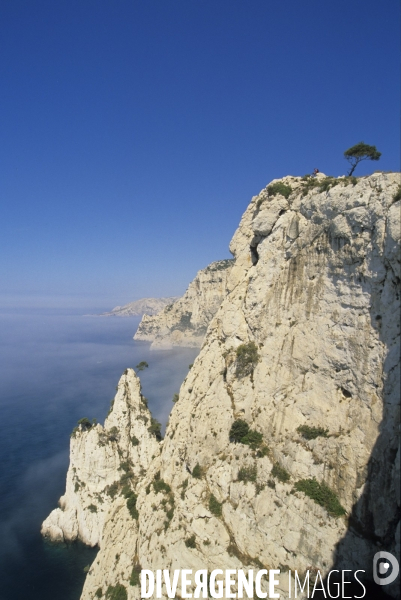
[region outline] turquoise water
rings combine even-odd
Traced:
[[[138,318],[106,318],[84,317],[79,311],[53,310],[20,310],[0,312],[0,523],[0,600],[79,600],[85,576],[83,569],[95,559],[96,551],[80,544],[58,545],[46,543],[39,534],[41,522],[57,504],[58,497],[64,492],[66,471],[68,466],[69,436],[78,419],[85,416],[103,422],[114,394],[118,380],[125,368],[134,367],[142,360],[149,362],[149,368],[140,374],[144,393],[155,417],[164,424],[172,407],[172,400],[198,351],[191,349],[176,349],[169,351],[150,351],[147,343],[133,341],[132,337],[139,322]]]

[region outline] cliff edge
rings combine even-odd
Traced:
[[[178,300],[178,297],[164,297],[162,298],[145,298],[120,306],[116,306],[112,311],[100,314],[100,316],[108,316],[127,317],[143,315],[155,315],[165,308],[168,305]]]
[[[195,347],[201,347],[208,326],[228,292],[227,283],[233,260],[228,259],[213,262],[204,269],[199,271],[194,279],[190,284],[184,296],[175,302],[171,303],[155,316],[144,315],[134,336],[134,340],[151,341],[151,349],[162,348],[166,349],[174,346]]]
[[[63,500],[42,531],[60,537],[56,524],[66,537],[61,513],[75,510],[77,536],[90,543],[99,543],[100,552],[89,570],[81,600],[100,598],[119,590],[128,600],[140,599],[140,587],[137,585],[139,569],[217,569],[279,568],[282,598],[289,595],[284,570],[318,569],[325,576],[331,569],[363,569],[371,580],[372,557],[380,548],[400,556],[400,450],[399,451],[400,325],[400,201],[395,200],[400,181],[400,174],[376,173],[362,178],[285,178],[275,181],[252,199],[229,247],[236,258],[230,270],[227,292],[207,330],[200,353],[182,385],[163,440],[159,445],[147,428],[140,428],[142,409],[139,392],[135,392],[136,402],[123,400],[123,389],[109,416],[120,436],[119,446],[103,446],[99,442],[100,426],[79,432],[71,447],[67,502]],[[85,533],[94,514],[82,507],[92,503],[104,514],[94,536]],[[118,388],[140,389],[135,373],[123,376]],[[116,492],[105,508],[104,483],[116,481]],[[133,431],[144,454],[134,454],[128,440]],[[120,482],[122,460],[126,458],[129,483]],[[398,586],[386,586],[386,592],[399,598]],[[79,470],[79,488],[73,488],[73,477]],[[100,492],[104,503],[96,502],[94,492]]]
[[[92,424],[86,419],[73,430],[70,442],[70,463],[67,475],[66,491],[59,501],[59,508],[53,510],[42,525],[41,534],[55,541],[74,541],[78,539],[91,547],[101,543],[104,525],[108,518],[118,494],[123,488],[129,493],[135,489],[136,481],[143,477],[151,462],[160,451],[160,445],[155,436],[152,417],[141,391],[140,381],[132,369],[127,369],[120,379],[115,397],[111,405],[109,414],[103,427],[99,424]]]

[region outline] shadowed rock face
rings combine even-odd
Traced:
[[[311,568],[319,569],[323,577],[332,569],[364,569],[370,579],[373,556],[380,548],[399,556],[399,414],[400,202],[392,202],[399,183],[399,174],[376,174],[356,180],[340,179],[331,187],[309,186],[299,178],[287,177],[281,181],[293,189],[288,198],[270,195],[267,188],[251,200],[230,245],[235,261],[227,277],[226,295],[209,326],[199,355],[182,386],[160,449],[131,484],[137,496],[138,520],[130,515],[125,496],[119,492],[109,504],[101,529],[99,554],[88,575],[81,598],[91,600],[97,589],[119,584],[125,585],[129,600],[140,598],[140,588],[128,583],[134,563],[148,569],[190,569],[287,568],[301,572]],[[230,427],[239,418],[264,437],[259,446],[229,442]],[[335,506],[315,503],[317,481],[319,490],[330,488]],[[116,426],[122,429],[140,417],[128,409]],[[240,363],[249,348],[257,348],[251,367]],[[279,587],[283,598],[288,597],[286,572],[281,574]],[[386,592],[397,598],[398,586],[386,586]],[[309,440],[304,427],[321,432]],[[83,439],[93,435],[90,431],[80,433]],[[323,176],[317,182],[328,183]]]
[[[201,347],[203,340],[208,326],[228,292],[227,279],[234,261],[226,259],[212,263],[204,269],[198,272],[195,278],[190,284],[184,296],[168,306],[155,316],[144,315],[135,334],[134,340],[151,341],[151,349],[167,349],[174,346],[193,347]]]

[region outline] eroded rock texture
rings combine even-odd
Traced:
[[[127,304],[122,306],[116,306],[112,311],[104,313],[100,316],[109,316],[128,317],[142,315],[155,315],[165,308],[168,305],[173,303],[180,298],[176,297],[164,297],[162,298],[144,298]]]
[[[280,180],[293,189],[289,197],[269,194],[267,188],[251,201],[230,244],[236,261],[227,273],[227,293],[209,326],[201,351],[181,388],[179,398],[172,411],[164,440],[159,445],[142,423],[139,385],[132,371],[120,381],[116,402],[105,428],[115,424],[120,434],[119,441],[101,444],[102,427],[79,433],[72,444],[66,496],[60,501],[65,511],[55,510],[43,526],[52,537],[71,537],[70,530],[89,543],[99,542],[100,551],[87,576],[82,598],[88,600],[118,584],[125,586],[129,600],[140,598],[140,587],[129,584],[133,565],[151,569],[277,568],[303,571],[312,567],[326,573],[331,569],[364,569],[371,578],[372,557],[379,548],[400,554],[399,493],[399,415],[400,203],[393,200],[400,181],[399,174],[376,174],[356,180],[339,179],[322,189],[290,176]],[[330,488],[347,514],[336,516],[300,490],[298,481],[314,479]],[[121,459],[129,461],[133,489],[138,496],[134,518],[120,489],[113,499],[106,498],[103,486],[120,478]],[[232,423],[239,418],[264,437],[253,445],[229,442]],[[236,349],[253,347],[253,361],[243,365]],[[317,429],[321,434],[310,440],[298,427]],[[128,438],[134,431],[141,444],[132,449]],[[98,513],[90,513],[84,507],[92,502],[98,504]],[[280,581],[282,597],[287,598],[285,575]],[[385,591],[397,597],[398,586]],[[96,503],[95,492],[102,496],[104,504]],[[74,476],[81,484],[74,492]]]
[[[233,264],[233,260],[221,260],[213,263],[198,272],[195,278],[190,284],[184,296],[168,306],[155,316],[144,315],[134,336],[134,340],[151,341],[151,348],[170,348],[174,346],[195,347],[201,347],[208,326],[218,309],[223,299],[227,294],[227,278]]]
[[[80,426],[72,433],[70,444],[70,463],[67,475],[66,491],[59,501],[59,508],[53,510],[42,526],[42,534],[55,541],[73,541],[78,539],[91,546],[101,544],[104,525],[110,510],[124,485],[131,484],[132,478],[138,479],[144,475],[151,462],[160,453],[160,446],[154,434],[149,431],[152,422],[152,418],[141,392],[140,382],[132,369],[128,369],[123,375],[118,383],[116,395],[103,428],[99,423],[90,427]]]

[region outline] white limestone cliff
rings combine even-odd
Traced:
[[[110,411],[103,428],[100,424],[78,426],[72,434],[70,444],[70,463],[67,475],[66,491],[59,501],[59,508],[53,510],[42,526],[41,534],[55,541],[72,541],[79,539],[92,547],[101,542],[104,525],[116,494],[128,480],[135,489],[135,481],[144,475],[152,460],[159,454],[160,446],[153,433],[149,432],[152,418],[142,394],[139,380],[132,369],[127,369],[118,383],[117,392]]]
[[[203,341],[205,333],[209,324],[227,293],[227,279],[233,264],[233,260],[221,260],[213,263],[198,272],[195,278],[190,284],[183,297],[165,307],[161,312],[154,316],[144,315],[134,336],[134,340],[151,341],[151,349],[160,348],[168,349],[174,346],[195,347],[200,347]]]
[[[148,570],[281,568],[280,584],[281,598],[288,598],[286,570],[319,569],[323,576],[332,569],[364,569],[370,579],[373,555],[381,548],[400,556],[399,433],[400,345],[400,200],[394,201],[401,175],[378,173],[368,177],[331,180],[322,176],[315,182],[289,176],[279,181],[291,187],[288,197],[270,194],[267,188],[251,200],[229,247],[236,258],[226,280],[227,293],[208,328],[201,351],[181,387],[178,402],[174,405],[161,449],[146,452],[155,456],[131,485],[137,494],[134,518],[121,489],[109,503],[101,534],[97,534],[100,550],[86,578],[82,600],[104,597],[122,585],[129,600],[140,599],[140,588],[131,577],[134,567]],[[299,482],[307,480],[328,486],[346,512],[336,516],[300,490]],[[255,447],[230,441],[230,426],[239,418],[264,437]],[[130,426],[136,428],[130,411],[113,421],[124,439],[129,414]],[[69,478],[75,463],[86,463],[73,442]],[[104,459],[104,448],[93,445],[90,465]],[[299,428],[303,426],[319,430],[321,435],[307,440]],[[247,365],[240,362],[243,349],[254,353]],[[80,507],[92,501],[85,491],[79,496]],[[398,585],[385,588],[394,598],[399,597]],[[97,431],[81,432],[80,437],[89,439]],[[153,441],[144,428],[145,446]],[[90,474],[82,469],[79,476],[84,480]],[[108,481],[113,480],[111,460]],[[52,517],[47,525],[59,526]],[[84,540],[84,527],[77,534]]]
[[[108,316],[127,317],[143,315],[156,315],[168,305],[178,300],[178,297],[163,297],[161,298],[143,298],[129,303],[122,306],[117,306],[109,312],[104,313],[100,316]]]

